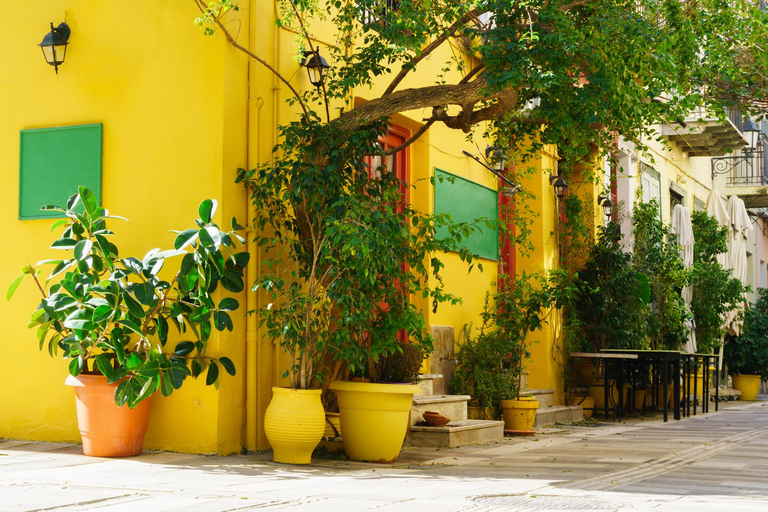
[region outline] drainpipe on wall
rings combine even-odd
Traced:
[[[247,266],[245,275],[246,291],[246,388],[245,392],[246,400],[246,450],[251,451],[257,450],[257,438],[258,412],[261,408],[257,366],[260,359],[256,316],[247,312],[255,310],[257,306],[256,292],[252,291],[252,283],[258,269],[258,254],[253,239],[252,227],[254,214],[250,205],[249,196],[246,191],[246,209],[247,213],[246,248],[251,257]],[[252,165],[251,160],[251,136],[258,133],[261,108],[264,101],[260,98],[254,99],[251,94],[254,81],[255,63],[248,57],[248,96],[247,107],[246,164],[249,169]],[[255,48],[255,18],[254,11],[256,0],[250,0],[248,19],[249,39],[249,50],[253,52]],[[256,150],[256,161],[259,161],[258,144]],[[255,101],[256,115],[252,115]]]

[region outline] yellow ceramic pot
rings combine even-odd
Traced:
[[[408,420],[414,394],[420,394],[420,386],[407,384],[379,384],[339,381],[334,381],[329,388],[337,393],[344,447],[347,456],[352,459],[375,462],[392,463],[397,459],[409,425]]]
[[[505,423],[505,430],[524,431],[532,430],[535,421],[536,411],[540,403],[532,397],[522,397],[518,400],[501,400],[502,415]]]
[[[595,401],[594,397],[590,396],[585,397],[580,395],[567,395],[567,401],[568,405],[575,406],[581,406],[583,410],[584,419],[591,419],[595,405]]]
[[[734,389],[741,391],[741,395],[738,400],[749,401],[755,401],[759,390],[760,380],[760,375],[751,375],[741,374],[741,375],[732,375],[732,385]]]
[[[266,436],[273,450],[273,461],[277,462],[295,464],[310,464],[312,452],[321,440],[325,427],[325,414],[321,401],[321,390],[307,390],[272,387],[273,397],[266,411],[264,423]]]

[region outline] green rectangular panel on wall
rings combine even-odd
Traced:
[[[31,219],[61,217],[60,213],[41,211],[40,207],[47,204],[65,205],[68,198],[77,192],[79,186],[89,187],[101,200],[102,142],[102,124],[85,125],[25,130],[20,131],[19,219]]]
[[[434,208],[436,214],[449,213],[455,222],[473,222],[479,218],[498,220],[498,197],[496,191],[435,168],[434,193]],[[463,240],[461,245],[476,254],[487,259],[498,260],[498,232],[497,228],[490,229],[482,224],[482,231],[473,233],[470,237]],[[449,233],[443,228],[437,231],[437,237],[445,237]],[[453,177],[453,183],[447,179]]]

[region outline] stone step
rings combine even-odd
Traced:
[[[558,422],[567,422],[580,421],[584,420],[583,409],[581,406],[551,406],[537,409],[534,427],[535,428],[551,425]]]
[[[444,378],[442,374],[419,374],[418,377],[418,384],[421,389],[421,395],[425,395],[430,396],[434,394],[434,385],[435,381],[440,381]]]
[[[531,395],[539,402],[539,408],[543,408],[547,407],[554,406],[554,390],[544,389],[527,389],[520,394]]]
[[[442,427],[418,426],[411,426],[404,445],[411,447],[423,447],[450,448],[474,444],[494,442],[504,438],[504,421],[470,420],[465,419],[458,421],[454,421]]]
[[[410,417],[410,425],[415,425],[423,420],[423,413],[427,411],[434,411],[454,421],[462,421],[467,420],[467,404],[471,397],[467,395],[415,395],[413,399]]]

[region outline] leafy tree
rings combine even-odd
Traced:
[[[621,236],[619,224],[611,222],[608,226],[600,227],[598,238],[590,248],[589,257],[576,276],[575,283],[578,292],[573,298],[568,310],[573,317],[568,324],[571,348],[579,351],[596,352],[604,348],[627,349],[642,349],[648,347],[648,320],[647,309],[650,292],[647,277],[632,266],[632,255],[623,251],[620,245]]]
[[[760,375],[763,380],[768,379],[768,289],[760,288],[758,292],[758,300],[746,310],[745,315],[744,329],[741,335],[737,337],[729,336],[724,351],[724,360],[730,372],[736,374]]]
[[[697,351],[703,353],[712,353],[720,344],[721,336],[725,331],[723,319],[725,315],[733,306],[743,300],[743,294],[746,290],[741,281],[732,277],[730,270],[723,268],[716,258],[718,254],[727,252],[727,244],[728,228],[721,226],[716,219],[705,212],[693,212],[691,216],[695,241],[694,248],[694,262],[691,274],[691,281],[693,296],[691,305],[695,320]]]
[[[648,312],[648,331],[651,348],[657,350],[677,350],[687,337],[685,321],[689,316],[680,292],[688,281],[688,271],[684,268],[677,244],[670,237],[669,226],[664,224],[660,217],[658,202],[654,199],[647,203],[636,204],[633,217],[633,224],[635,236],[634,251],[634,264],[636,269],[648,277],[651,290],[651,303]]]
[[[321,87],[299,92],[259,54],[244,47],[229,29],[240,8],[235,0],[191,0],[201,9],[197,22],[207,34],[221,33],[229,42],[276,75],[292,95],[288,101],[296,108],[297,118],[280,129],[281,137],[273,152],[273,161],[241,173],[256,207],[259,243],[272,252],[258,281],[272,299],[261,317],[270,332],[295,354],[297,365],[291,372],[294,384],[302,388],[337,375],[342,361],[354,368],[395,349],[394,334],[404,326],[413,339],[429,344],[422,315],[407,298],[419,294],[436,302],[459,300],[443,292],[438,275],[442,264],[434,254],[456,247],[456,240],[472,231],[468,225],[450,227],[452,238],[435,239],[436,227],[449,221],[420,213],[403,201],[402,184],[368,163],[370,156],[386,157],[404,149],[436,124],[488,139],[523,161],[547,144],[557,144],[564,169],[595,162],[595,152],[609,154],[617,133],[642,145],[643,138],[658,137],[653,125],[672,120],[701,105],[722,114],[724,105],[748,112],[766,106],[768,55],[761,46],[768,33],[765,14],[748,1],[701,0],[695,3],[672,0],[533,0],[525,3],[508,0],[401,0],[394,9],[382,0],[279,0],[278,24],[297,33],[296,57],[319,50],[311,36],[322,26],[333,26],[333,42],[322,50],[332,64]],[[400,147],[383,151],[376,143],[395,113],[425,111],[424,124]],[[663,309],[653,340],[656,344],[671,343],[680,333],[673,328],[674,302],[668,292],[679,280],[670,266],[663,275],[677,280],[657,283],[656,304]],[[405,89],[403,85],[427,58],[432,60],[446,56],[442,72],[432,82]],[[374,81],[388,84],[380,96],[355,104],[355,93],[369,90]],[[436,276],[437,286],[429,287],[429,275]]]

